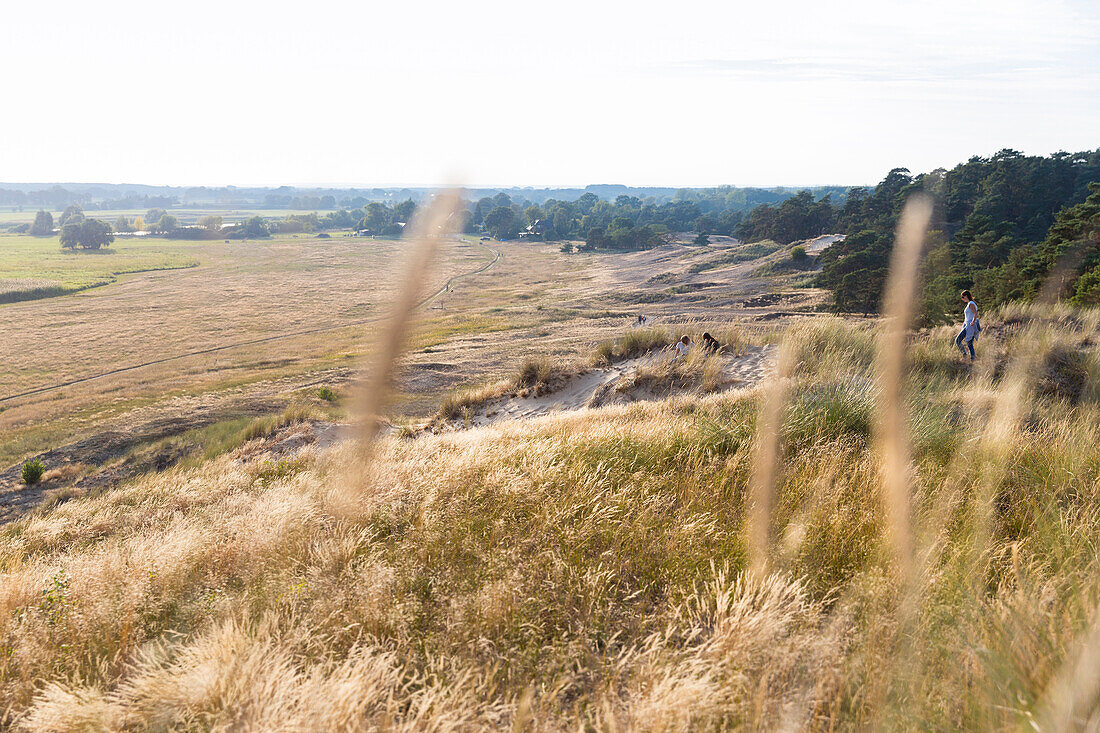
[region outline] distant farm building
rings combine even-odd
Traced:
[[[537,219],[525,228],[526,229],[518,234],[520,239],[542,237],[550,224],[542,219]]]

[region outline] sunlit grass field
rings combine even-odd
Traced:
[[[729,729],[1088,729],[1100,714],[1094,662],[1099,645],[1100,412],[1097,313],[1011,308],[988,317],[976,370],[961,369],[945,329],[912,339],[903,410],[911,453],[912,510],[901,530],[888,523],[876,429],[883,406],[875,368],[876,329],[828,318],[790,328],[780,338],[792,360],[780,414],[773,509],[763,517],[752,491],[760,469],[760,419],[772,387],[569,413],[449,434],[386,438],[367,459],[354,444],[280,460],[247,460],[242,453],[148,477],[98,497],[74,500],[8,526],[0,534],[0,692],[6,723],[32,730],[147,728],[350,729],[724,730]],[[1007,376],[1025,352],[1036,356],[1023,393],[1013,392]],[[749,525],[762,520],[772,538],[756,571]],[[915,571],[903,572],[894,550],[897,530],[910,534]]]
[[[24,235],[0,234],[0,303],[61,295],[115,282],[120,275],[145,271],[193,267],[199,263],[197,253],[202,243],[149,238],[133,239],[119,238],[110,246],[98,251],[70,251],[61,249],[57,236],[39,237]]]
[[[404,260],[405,246],[401,241],[291,235],[256,241],[186,242],[160,239],[116,240],[109,253],[62,253],[55,238],[0,236],[0,274],[24,281],[55,280],[73,287],[105,284],[76,293],[0,305],[0,341],[24,346],[5,350],[0,369],[0,397],[136,364],[242,342],[239,348],[182,359],[19,400],[0,403],[0,467],[30,452],[41,451],[81,437],[97,425],[156,398],[171,403],[212,390],[238,391],[251,383],[351,365],[347,354],[359,353],[370,336],[370,320],[384,317]],[[485,249],[457,242],[447,247],[429,285],[439,289],[447,278],[490,261]],[[503,326],[478,317],[463,325],[462,315],[439,311],[426,324],[420,343],[425,347],[457,334]],[[148,271],[126,276],[113,274],[130,269]],[[174,270],[157,269],[173,265],[196,265]],[[272,341],[251,342],[285,334],[290,336]]]

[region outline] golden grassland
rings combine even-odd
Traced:
[[[401,262],[402,245],[397,241],[333,240],[281,240],[204,244],[193,247],[208,263],[190,270],[155,272],[102,289],[67,297],[7,305],[0,309],[0,329],[35,346],[13,352],[0,375],[0,394],[8,394],[28,385],[29,377],[46,384],[98,372],[109,366],[156,359],[224,344],[386,314],[384,307],[394,295],[393,279]],[[480,260],[485,255],[476,250],[456,254],[454,260]],[[111,255],[80,255],[75,256],[108,259]],[[448,276],[458,268],[444,270]]]
[[[142,247],[165,247],[199,260],[198,268],[127,275],[113,284],[72,295],[0,306],[0,337],[17,347],[7,351],[0,372],[0,396],[154,359],[319,327],[337,327],[156,364],[0,404],[0,468],[101,431],[131,431],[144,420],[173,415],[185,420],[196,408],[224,404],[230,413],[237,402],[274,398],[285,401],[322,381],[337,386],[347,381],[377,329],[371,319],[388,314],[408,242],[295,235],[257,242],[175,242],[143,239]],[[725,249],[668,246],[655,251],[629,254],[565,255],[552,243],[490,243],[504,255],[489,270],[461,278],[423,309],[404,358],[407,365],[444,364],[449,379],[421,379],[401,384],[391,404],[398,418],[418,419],[433,414],[449,391],[465,386],[494,382],[513,374],[517,362],[529,357],[568,361],[587,358],[596,344],[621,332],[640,310],[660,320],[701,312],[713,324],[754,317],[760,309],[742,309],[737,296],[772,287],[734,268],[705,273],[712,286],[719,280],[729,286],[649,302],[653,287],[645,284],[657,273],[688,283],[695,277],[684,269],[703,258],[724,256]],[[476,270],[491,261],[492,251],[468,239],[445,243],[430,286],[440,286],[446,277]],[[111,255],[71,255],[70,269],[120,257],[121,251]],[[700,324],[670,326],[695,331]]]
[[[0,305],[0,339],[7,345],[0,371],[0,397],[114,369],[236,343],[292,334],[284,338],[183,358],[0,404],[0,466],[83,435],[149,402],[161,402],[168,411],[174,398],[217,391],[232,392],[249,383],[302,375],[349,366],[371,333],[369,320],[385,318],[407,246],[399,241],[335,238],[277,237],[263,242],[176,242],[154,239],[114,245],[114,254],[56,254],[65,277],[78,279],[88,263],[117,263],[164,256],[193,258],[202,264],[188,269],[155,271],[126,277],[108,286],[71,295]],[[490,257],[483,248],[456,241],[447,246],[430,284],[441,288],[446,279],[484,264]],[[439,326],[447,336],[463,330],[449,321]],[[0,251],[20,237],[0,237]],[[426,324],[425,345],[434,338]],[[483,320],[469,328],[490,328]],[[333,330],[299,333],[332,326]]]
[[[1100,313],[1017,307],[987,317],[977,366],[961,366],[946,329],[910,337],[900,411],[906,424],[912,504],[901,529],[888,522],[876,430],[883,393],[876,368],[877,331],[828,317],[792,327],[782,336],[784,401],[777,408],[775,491],[766,517],[751,497],[764,435],[757,430],[770,388],[566,413],[448,434],[381,439],[367,460],[354,442],[288,459],[248,460],[243,452],[140,479],[99,496],[73,500],[5,526],[0,533],[0,705],[5,725],[31,730],[148,728],[306,730],[501,728],[551,730],[791,728],[1063,729],[1096,727],[1100,714],[1095,658],[1100,649],[1100,557],[1096,545],[1100,514]],[[897,561],[897,531],[910,535],[914,572],[904,573]],[[1024,391],[1012,392],[1011,376],[1023,353],[1034,354]],[[759,570],[750,570],[753,523],[767,531]]]

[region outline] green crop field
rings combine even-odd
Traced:
[[[65,294],[114,282],[123,274],[146,271],[192,267],[198,264],[195,253],[203,243],[149,238],[116,240],[110,247],[97,251],[68,251],[61,248],[57,236],[37,237],[22,235],[0,235],[0,304]]]

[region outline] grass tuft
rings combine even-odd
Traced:
[[[609,364],[618,361],[639,357],[672,344],[675,339],[667,329],[660,327],[644,327],[631,329],[616,339],[604,341],[597,345],[593,357],[597,363]]]

